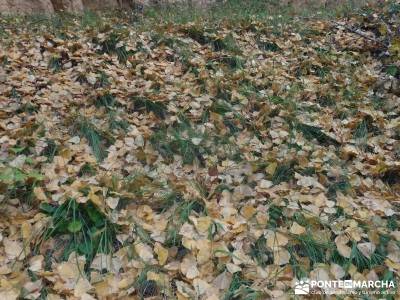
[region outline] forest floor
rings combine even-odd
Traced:
[[[154,12],[144,21],[132,14],[100,15],[88,12],[79,17],[70,15],[18,17],[1,17],[0,25],[0,299],[293,299],[295,283],[300,279],[374,281],[396,282],[395,288],[377,288],[380,298],[399,299],[397,282],[400,272],[400,2],[387,1],[332,16],[316,13],[313,17],[290,13],[252,16],[252,12],[263,12],[262,7],[247,11],[239,9],[234,17],[209,19],[202,17],[160,20]],[[337,295],[344,290],[324,290]]]

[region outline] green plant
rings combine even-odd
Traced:
[[[254,290],[251,286],[252,282],[249,280],[245,279],[241,273],[237,272],[238,273],[234,273],[229,287],[225,294],[223,299],[226,300],[234,300],[239,299],[250,300],[263,299],[263,295],[261,292]]]
[[[147,274],[149,271],[158,272],[160,271],[156,268],[151,266],[145,266],[145,268],[141,271],[139,275],[136,279],[133,286],[134,286],[140,299],[143,299],[149,297],[153,297],[158,295],[160,291],[160,288],[155,280],[147,280]]]
[[[51,221],[50,225],[44,233],[42,239],[43,242],[51,238],[57,239],[62,237],[68,241],[61,256],[61,260],[67,260],[71,252],[75,252],[86,257],[87,267],[89,267],[91,262],[98,253],[111,254],[117,244],[116,235],[118,230],[118,226],[109,221],[106,215],[102,212],[90,201],[83,203],[79,203],[74,199],[70,198],[62,204],[58,206],[54,206],[48,203],[42,203],[40,206],[41,211],[48,215]]]
[[[295,250],[298,255],[302,257],[306,257],[310,259],[312,263],[316,264],[317,263],[321,263],[326,262],[327,258],[327,252],[331,247],[330,243],[328,242],[318,240],[313,236],[311,232],[306,233],[301,235],[296,236],[297,243],[298,243],[296,248],[295,246]]]
[[[98,107],[104,107],[107,109],[111,109],[117,102],[112,94],[108,92],[105,92],[105,93],[98,96],[97,97],[95,101],[95,106]]]
[[[146,111],[147,113],[152,112],[158,117],[162,119],[166,118],[166,113],[167,109],[165,105],[163,103],[151,101],[145,98],[139,97],[135,97],[133,100],[134,106],[134,110],[137,111]]]
[[[49,68],[54,72],[59,72],[62,68],[62,58],[59,56],[52,56],[49,61]]]
[[[269,264],[273,263],[273,253],[267,249],[266,242],[266,240],[264,236],[262,236],[256,240],[251,246],[250,255],[253,259],[255,259],[257,263],[264,267]]]
[[[214,51],[219,51],[224,50],[235,53],[235,54],[239,54],[242,52],[241,51],[234,38],[232,34],[229,34],[222,38],[218,38],[212,41],[212,44]]]
[[[33,191],[36,186],[40,184],[41,181],[45,178],[35,170],[26,171],[20,168],[12,167],[5,167],[0,169],[0,190],[1,194],[5,195],[7,199],[17,198],[22,204],[26,204],[31,205],[34,199],[35,199]]]
[[[273,204],[268,208],[268,212],[269,218],[268,225],[273,228],[275,228],[279,226],[283,221],[284,216],[283,215],[283,208],[279,206]]]
[[[100,72],[95,84],[95,88],[103,88],[109,85],[110,85],[109,77],[108,76],[105,72],[102,71]]]
[[[295,128],[301,132],[305,138],[312,141],[313,139],[317,140],[320,144],[325,145],[333,145],[337,147],[341,144],[338,141],[324,133],[320,127],[314,126],[309,125],[298,122],[295,126]]]
[[[97,160],[102,161],[107,155],[107,151],[106,153],[105,147],[112,142],[112,138],[111,138],[97,128],[88,118],[78,117],[74,125],[74,132],[78,133],[80,136],[85,137],[92,149],[95,156]]]
[[[293,178],[294,174],[294,166],[295,162],[290,162],[288,163],[280,164],[276,169],[272,177],[272,181],[274,184],[278,184],[285,181],[286,182]]]
[[[47,139],[46,141],[47,145],[43,150],[41,154],[42,155],[46,156],[48,162],[52,162],[54,158],[55,155],[57,155],[59,148],[58,144],[52,139]]]
[[[96,41],[95,39],[95,42],[99,44],[100,48],[99,53],[103,54],[106,53],[111,55],[112,54],[116,54],[120,63],[126,63],[128,59],[134,52],[131,50],[128,51],[126,47],[123,43],[123,35],[118,32],[111,32],[106,38],[101,41]]]
[[[167,160],[172,161],[174,154],[179,154],[182,158],[184,164],[191,164],[196,160],[203,164],[204,162],[203,154],[206,150],[204,144],[206,135],[196,131],[193,127],[187,120],[184,120],[176,123],[168,128],[160,128],[150,137],[150,141],[153,147]]]

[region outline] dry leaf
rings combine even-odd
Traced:
[[[154,251],[157,255],[158,261],[160,265],[165,265],[166,262],[168,258],[168,250],[163,247],[160,243],[156,243],[154,249]]]

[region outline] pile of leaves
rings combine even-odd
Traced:
[[[291,23],[275,22],[271,24],[249,19],[235,25],[225,20],[215,26],[208,23],[159,24],[148,30],[139,30],[123,19],[107,17],[91,26],[72,21],[53,30],[29,26],[12,27],[4,19],[0,45],[0,299],[112,299],[128,297],[162,299],[290,299],[297,279],[397,280],[400,273],[400,3],[387,1],[341,20],[301,19]],[[387,293],[388,300],[397,298],[394,290]]]

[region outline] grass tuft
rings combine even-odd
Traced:
[[[98,129],[91,121],[85,118],[81,117],[82,118],[78,118],[74,126],[74,131],[78,133],[82,137],[86,138],[89,144],[92,149],[94,154],[98,161],[102,161],[107,155],[107,151],[105,149],[106,145],[110,143],[110,138],[105,136],[105,134]]]
[[[50,227],[44,233],[42,242],[52,238],[65,240],[65,247],[60,258],[63,260],[67,260],[71,252],[75,252],[86,257],[88,268],[97,253],[111,254],[117,242],[116,238],[117,226],[110,222],[106,216],[91,202],[81,203],[77,203],[75,199],[70,198],[62,204],[58,206],[53,206],[48,203],[42,203],[40,207],[42,211],[50,217],[51,221]]]

